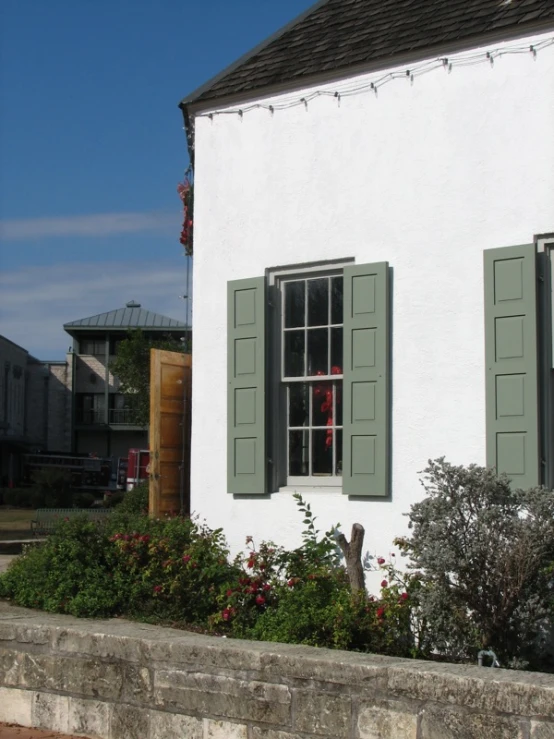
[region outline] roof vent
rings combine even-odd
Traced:
[[[136,302],[136,301],[133,300],[126,303],[126,305],[127,308],[140,308],[141,306],[141,304]]]

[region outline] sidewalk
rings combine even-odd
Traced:
[[[78,737],[74,735],[71,736],[49,731],[45,731],[17,726],[12,724],[4,724],[0,723],[0,739],[82,739],[82,737]]]

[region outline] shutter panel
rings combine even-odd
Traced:
[[[343,403],[344,407],[343,426],[343,493],[358,496],[387,496],[389,492],[390,448],[390,418],[389,395],[390,382],[389,361],[390,342],[389,273],[388,262],[364,265],[350,266],[344,268],[344,358]]]
[[[228,282],[228,492],[234,494],[262,494],[266,492],[265,365],[265,279],[262,277]]]
[[[535,246],[531,244],[484,251],[485,323],[487,460],[487,465],[507,474],[517,487],[528,488],[539,484],[538,387],[536,282],[536,261]]]

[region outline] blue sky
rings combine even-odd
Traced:
[[[247,0],[194,2],[190,0],[1,0],[0,15],[0,332],[42,359],[61,359],[69,344],[62,323],[116,308],[133,298],[149,308],[184,321],[187,303],[178,297],[185,291],[185,261],[179,241],[181,214],[176,188],[189,162],[178,100],[313,4],[311,0]]]

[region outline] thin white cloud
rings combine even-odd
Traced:
[[[114,213],[23,219],[0,220],[0,239],[7,241],[22,241],[53,237],[102,237],[126,233],[157,232],[165,232],[178,228],[180,215],[177,209],[176,212],[127,213]]]
[[[63,264],[18,269],[0,274],[0,333],[25,348],[40,359],[62,359],[72,339],[63,330],[64,323],[123,307],[129,300],[136,300],[146,309],[186,322],[188,302],[179,298],[184,292],[186,281],[185,260],[176,264],[170,261],[156,264],[151,262],[123,263],[106,262]]]

